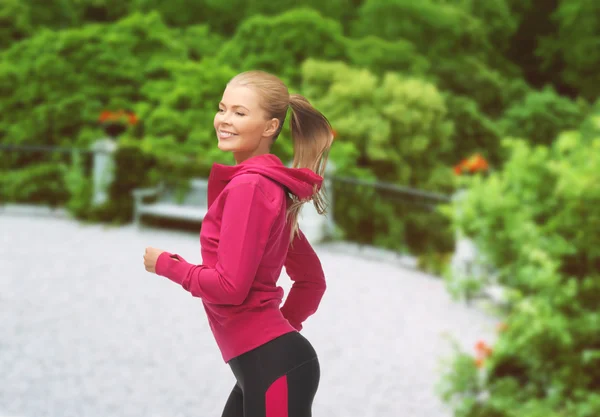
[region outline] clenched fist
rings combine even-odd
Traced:
[[[159,255],[164,252],[163,250],[151,247],[147,247],[143,258],[144,260],[144,265],[147,272],[156,273],[155,267],[158,259]]]

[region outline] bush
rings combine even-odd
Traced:
[[[234,36],[224,45],[219,57],[220,62],[226,63],[239,71],[258,69],[267,71],[276,74],[290,84],[295,85],[300,81],[301,64],[308,58],[327,59],[345,59],[345,45],[341,26],[338,22],[324,17],[314,10],[308,9],[293,9],[276,16],[268,16],[256,15],[249,18],[242,23],[236,31]]]
[[[64,175],[67,169],[64,163],[50,162],[48,163],[43,163],[16,170],[0,172],[0,201],[18,203],[27,203],[44,204],[53,207],[57,207],[62,205],[67,201],[69,196],[64,181]]]
[[[341,62],[336,63],[307,60],[303,66],[303,91],[316,106],[327,115],[338,135],[331,153],[332,160],[336,163],[338,176],[375,180],[433,190],[439,190],[450,185],[449,169],[438,162],[451,153],[453,144],[449,141],[453,126],[446,117],[447,111],[443,96],[433,85],[422,80],[389,72],[380,78],[364,69],[352,68]],[[391,249],[416,253],[449,251],[452,244],[449,228],[444,227],[444,219],[417,206],[394,198],[390,193],[377,191],[372,188],[338,183],[335,192],[335,220],[346,233],[346,238]]]
[[[551,144],[561,131],[578,128],[584,119],[587,106],[583,103],[577,103],[565,97],[558,95],[552,87],[547,87],[540,91],[533,91],[527,94],[524,99],[515,103],[509,107],[503,117],[501,124],[505,135],[528,139],[537,144]]]
[[[506,290],[509,302],[503,328],[493,348],[485,348],[486,354],[475,361],[468,353],[459,351],[441,385],[443,397],[453,404],[457,417],[548,417],[591,417],[600,414],[600,314],[598,307],[600,296],[600,193],[600,135],[589,136],[573,131],[564,133],[549,147],[532,145],[522,140],[508,140],[504,142],[510,156],[503,169],[485,178],[473,178],[465,198],[456,203],[460,216],[453,216],[454,225],[470,236],[497,271],[497,280]]]

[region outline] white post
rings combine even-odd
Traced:
[[[451,282],[459,288],[463,287],[463,283],[474,280],[480,280],[484,279],[485,273],[485,269],[477,247],[474,241],[470,238],[461,230],[457,228],[455,236],[455,250],[451,259]],[[453,197],[453,201],[459,201],[466,198],[468,190],[458,190]],[[463,295],[468,302],[471,297],[471,290],[467,290]],[[457,204],[455,216],[461,216],[461,208]]]
[[[298,218],[298,223],[300,228],[304,234],[311,243],[317,243],[334,233],[333,210],[333,205],[332,182],[329,177],[335,172],[335,165],[330,161],[328,161],[326,169],[324,184],[330,204],[327,215],[320,215],[312,202],[303,205]],[[288,162],[288,167],[292,167],[292,162]]]
[[[115,165],[114,154],[118,146],[115,140],[111,138],[104,138],[96,141],[91,147],[94,153],[93,162],[93,196],[92,205],[97,206],[103,204],[108,200],[108,190],[114,179]]]
[[[329,202],[329,205],[326,216],[326,233],[328,237],[332,237],[335,233],[334,206],[334,197],[332,176],[334,176],[336,171],[336,166],[334,162],[328,159],[327,165],[325,171],[325,188]]]

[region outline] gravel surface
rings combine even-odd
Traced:
[[[179,417],[218,417],[235,380],[229,368],[223,363],[207,323],[200,301],[166,278],[147,273],[142,266],[144,247],[153,246],[179,253],[190,262],[200,263],[198,234],[153,228],[117,227],[81,224],[67,218],[0,211],[0,417]],[[385,259],[387,255],[363,257],[349,244],[316,245],[327,275],[328,289],[317,314],[306,322],[303,334],[312,342],[320,356],[322,376],[314,407],[313,416],[342,417],[449,417],[452,413],[442,405],[433,388],[439,380],[439,362],[449,354],[448,334],[470,350],[478,339],[492,337],[495,320],[475,308],[451,301],[440,280]],[[291,283],[284,272],[280,283],[287,292]]]

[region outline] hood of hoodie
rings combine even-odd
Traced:
[[[278,157],[272,154],[265,154],[252,157],[237,165],[233,166],[218,164],[213,164],[210,175],[208,185],[208,202],[209,208],[233,177],[240,175],[250,173],[260,174],[286,187],[289,191],[300,199],[305,199],[310,198],[313,194],[313,188],[316,184],[318,191],[323,183],[323,178],[307,168],[290,168],[285,166]]]

